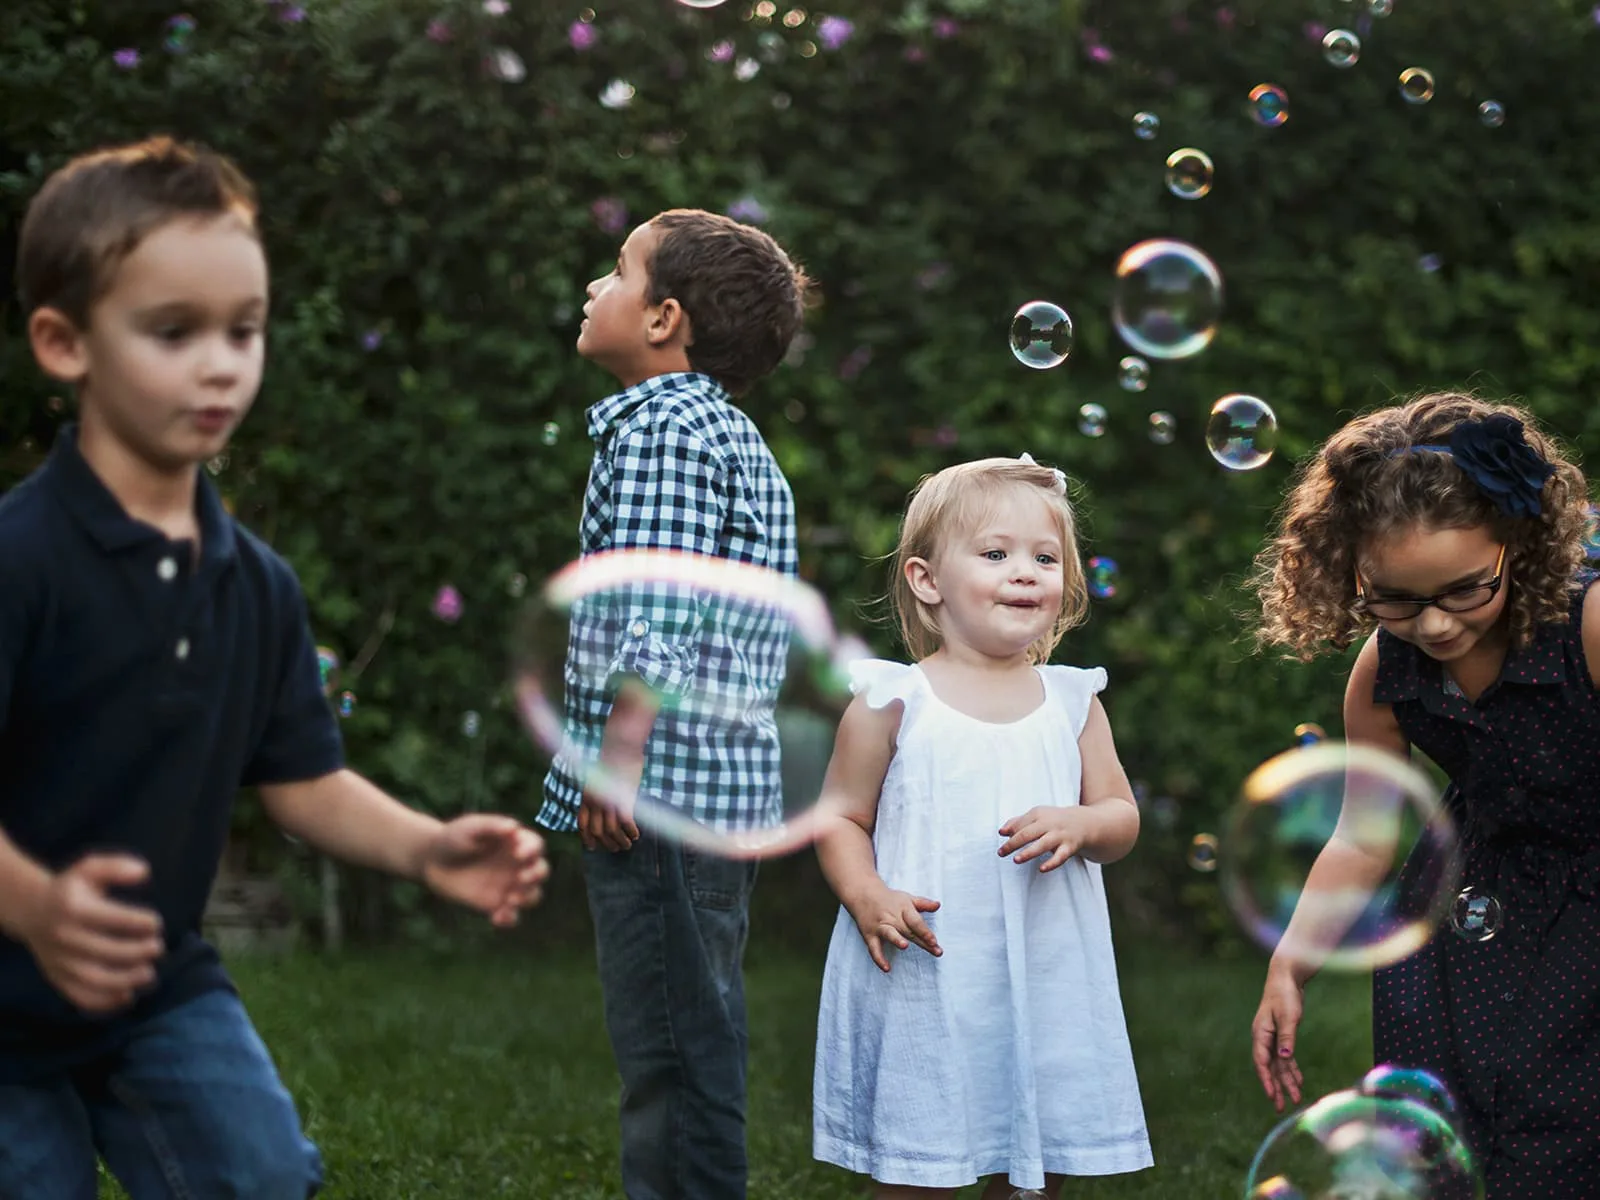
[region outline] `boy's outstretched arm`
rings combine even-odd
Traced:
[[[486,913],[498,927],[515,924],[521,909],[537,904],[549,873],[542,838],[509,816],[470,813],[445,822],[401,804],[355,771],[342,769],[311,780],[260,785],[259,790],[268,815],[287,832],[335,858],[424,883],[443,897]]]

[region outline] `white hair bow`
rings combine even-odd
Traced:
[[[1058,495],[1065,496],[1067,492],[1067,477],[1064,471],[1058,468],[1051,468],[1055,481],[1055,490]],[[1039,465],[1031,454],[1025,452],[1019,456],[1019,461],[1030,465]]]

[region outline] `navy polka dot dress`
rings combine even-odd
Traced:
[[[1496,897],[1504,909],[1504,925],[1490,941],[1467,941],[1446,925],[1420,952],[1375,973],[1373,1014],[1375,1059],[1434,1071],[1451,1087],[1487,1185],[1487,1200],[1588,1200],[1600,1196],[1600,694],[1592,684],[1582,648],[1580,618],[1587,576],[1575,590],[1570,623],[1543,627],[1527,649],[1509,651],[1499,678],[1473,703],[1464,696],[1438,663],[1385,632],[1380,634],[1375,700],[1390,705],[1407,739],[1446,771],[1452,781],[1445,798],[1458,823],[1464,854],[1462,885]]]

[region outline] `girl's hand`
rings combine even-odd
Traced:
[[[1015,855],[1014,862],[1025,863],[1046,854],[1050,856],[1039,867],[1040,872],[1047,872],[1061,866],[1082,849],[1090,828],[1091,816],[1080,805],[1067,807],[1037,807],[1009,820],[999,828],[999,834],[1006,839],[999,848],[999,857]]]
[[[1255,1070],[1266,1094],[1279,1112],[1283,1111],[1286,1097],[1297,1105],[1301,1100],[1303,1078],[1294,1056],[1296,1030],[1303,1014],[1304,985],[1291,968],[1274,962],[1269,968],[1262,999],[1252,1024],[1252,1042]]]
[[[874,963],[886,974],[891,970],[883,945],[886,941],[903,951],[914,943],[935,957],[942,956],[942,948],[921,914],[936,912],[940,907],[940,902],[901,891],[895,891],[883,888],[848,909]]]

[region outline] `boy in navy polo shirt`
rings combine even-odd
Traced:
[[[734,401],[780,364],[802,323],[807,280],[772,238],[760,230],[699,210],[672,210],[640,226],[625,240],[612,273],[590,283],[577,350],[616,377],[623,389],[589,409],[588,430],[596,445],[580,528],[581,552],[662,550],[714,556],[794,576],[798,566],[794,505],[789,486],[759,431]],[[755,864],[716,858],[642,833],[630,813],[586,794],[571,764],[558,757],[546,782],[541,825],[580,833],[608,1031],[621,1078],[622,1180],[629,1200],[741,1200],[746,1194],[745,1098],[746,1026],[741,974]],[[781,796],[779,747],[770,716],[784,672],[787,629],[777,621],[732,632],[715,621],[701,630],[629,618],[618,631],[574,617],[567,654],[580,665],[565,694],[568,744],[587,747],[623,780],[712,827],[749,830],[766,824]],[[749,700],[738,719],[700,724],[583,682],[593,658],[620,674],[659,680],[690,669],[694,686]]]
[[[305,1200],[321,1185],[320,1159],[200,925],[240,785],[257,786],[268,814],[286,831],[334,856],[415,879],[507,926],[537,897],[547,872],[539,837],[509,818],[473,815],[445,824],[401,805],[343,766],[340,732],[323,696],[304,598],[289,565],[229,517],[199,465],[219,454],[254,400],[261,376],[269,287],[252,186],[229,162],[205,151],[160,139],[77,158],[50,178],[31,204],[22,230],[18,274],[33,352],[45,373],[76,388],[82,422],[63,430],[47,464],[0,500],[0,1195],[9,1200],[94,1200],[97,1151],[135,1200],[176,1197]]]

